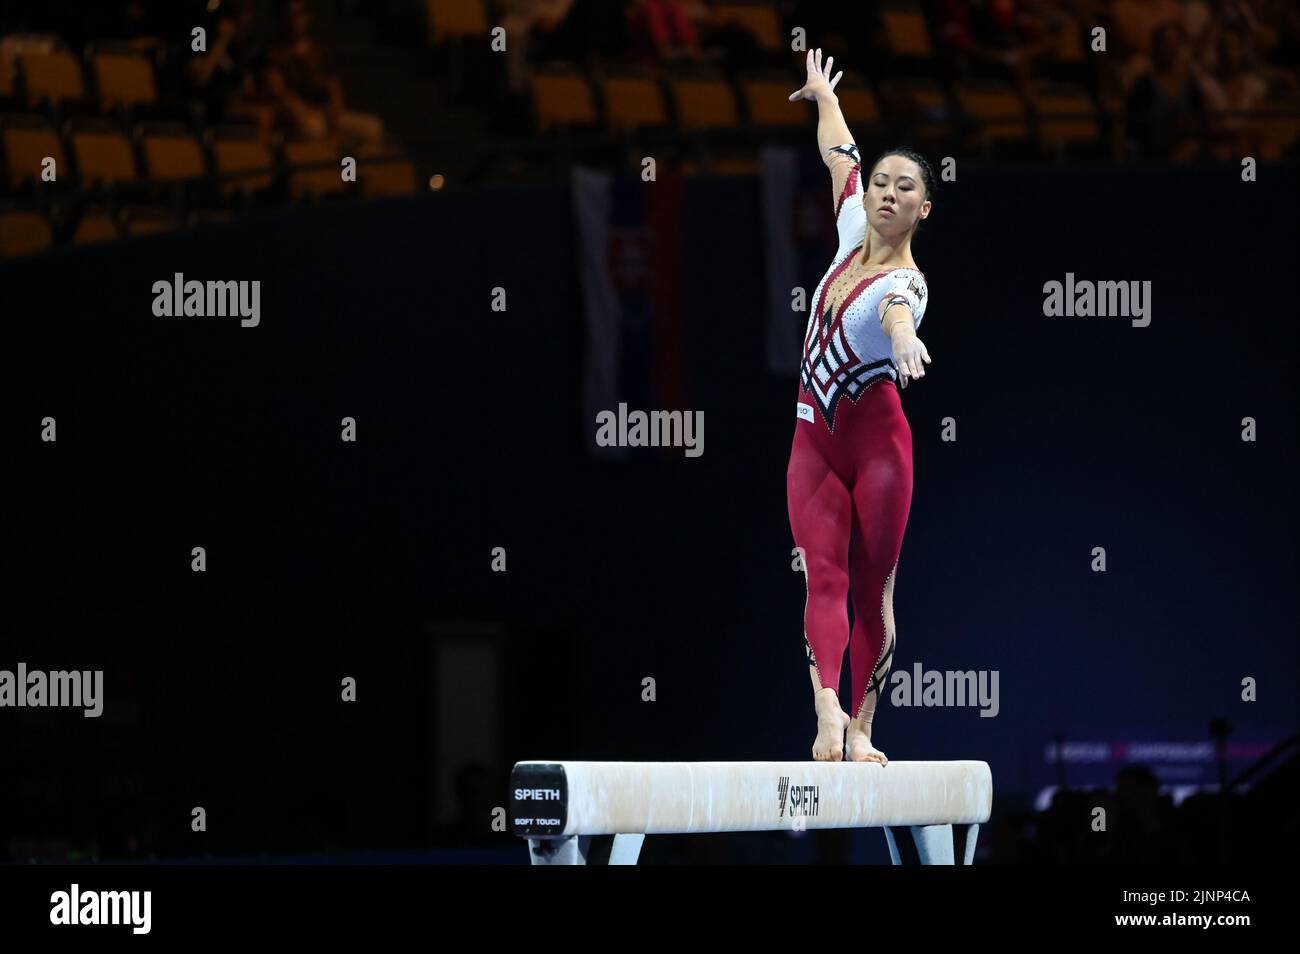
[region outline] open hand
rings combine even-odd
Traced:
[[[790,95],[789,101],[794,102],[800,99],[816,100],[819,95],[830,94],[843,75],[843,70],[830,79],[830,72],[834,57],[828,58],[823,69],[821,48],[807,52],[807,78],[804,86]]]
[[[909,380],[922,377],[925,375],[924,363],[931,363],[931,359],[923,342],[913,333],[900,332],[892,338],[893,355],[900,377],[900,388],[905,388]]]

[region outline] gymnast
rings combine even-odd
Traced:
[[[831,173],[838,242],[836,255],[813,297],[802,350],[797,397],[797,417],[787,473],[788,514],[795,544],[801,550],[806,587],[803,641],[813,687],[818,730],[813,746],[813,759],[889,762],[872,741],[872,721],[894,653],[893,589],[912,492],[912,437],[899,397],[909,380],[923,378],[930,356],[916,333],[926,307],[927,285],[911,254],[911,240],[919,222],[931,213],[934,177],[926,158],[908,149],[889,149],[865,170],[833,92],[843,73],[831,78],[832,57],[822,64],[821,49],[808,52],[806,84],[789,98],[815,100],[819,114],[817,136],[821,157]],[[853,718],[841,708],[838,694],[845,644],[850,650]],[[851,592],[854,619],[850,633],[846,598]]]

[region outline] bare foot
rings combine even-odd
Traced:
[[[818,732],[813,747],[813,759],[820,761],[843,761],[844,747],[843,743],[845,730],[850,720],[847,714],[840,708],[837,696],[833,689],[820,689],[815,694],[815,704],[817,715]]]
[[[883,765],[887,764],[888,760],[884,753],[872,746],[869,727],[857,719],[852,719],[847,728],[847,748],[849,761],[862,762],[866,761],[877,762]]]

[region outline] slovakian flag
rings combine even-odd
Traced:
[[[689,411],[684,345],[682,275],[683,266],[682,217],[685,187],[683,176],[675,172],[648,182],[635,175],[619,175],[575,165],[571,173],[571,189],[577,227],[579,267],[587,332],[583,392],[584,438],[591,454],[598,457],[621,458],[629,452],[625,446],[600,446],[596,441],[597,415],[606,411],[619,416],[621,403],[627,411]],[[659,452],[680,457],[680,449],[658,448]]]
[[[831,262],[838,245],[830,174],[814,148],[767,147],[760,151],[767,308],[765,347],[768,370],[773,374],[795,376],[798,372],[809,309],[815,288]],[[796,311],[795,288],[803,289],[803,310]]]

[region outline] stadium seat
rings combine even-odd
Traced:
[[[149,133],[141,138],[146,175],[150,179],[162,181],[176,181],[202,177],[206,171],[204,159],[199,143],[191,136],[179,133]]]
[[[144,56],[132,53],[120,53],[100,52],[93,55],[92,64],[96,77],[101,109],[110,110],[116,107],[155,104],[158,100],[158,94],[151,62]]]
[[[1300,101],[1293,97],[1288,101],[1279,101],[1276,109],[1268,109],[1252,119],[1250,125],[1259,139],[1261,158],[1271,161],[1280,160],[1286,153],[1294,148],[1300,135]]]
[[[36,106],[46,102],[81,101],[86,97],[80,63],[72,54],[65,50],[53,50],[48,52],[24,52],[19,54],[19,61],[25,82],[29,106]]]
[[[928,60],[933,57],[934,51],[926,21],[920,8],[913,4],[891,4],[880,13],[886,47],[894,57],[922,60]]]
[[[389,148],[381,146],[367,146],[360,151],[358,177],[363,195],[370,197],[386,195],[412,195],[420,190],[419,177],[413,162]]]
[[[789,96],[793,89],[789,77],[779,78],[768,76],[741,77],[738,84],[745,102],[746,111],[750,122],[758,126],[769,127],[803,126],[809,123],[810,117],[806,102],[789,102]]]
[[[56,173],[60,178],[71,178],[71,171],[66,164],[62,145],[52,129],[42,123],[33,123],[29,125],[6,125],[0,135],[3,140],[10,185],[19,186],[28,181],[40,181],[45,157],[54,157]]]
[[[223,195],[228,196],[257,192],[269,188],[274,182],[274,158],[267,144],[259,138],[253,136],[245,137],[215,137],[211,146],[216,174],[221,177],[220,190]],[[237,173],[251,173],[247,175],[232,176]]]
[[[730,86],[722,78],[679,76],[669,79],[669,88],[672,94],[679,128],[686,130],[723,129],[735,128],[739,126],[735,97]]]
[[[74,234],[73,239],[74,244],[80,245],[115,240],[118,236],[118,230],[115,222],[107,214],[85,214],[80,220]]]
[[[1086,58],[1084,48],[1084,36],[1078,21],[1072,17],[1066,16],[1063,21],[1060,40],[1060,44],[1056,51],[1056,61],[1061,64],[1083,64]]]
[[[1027,139],[1029,134],[1025,106],[1014,87],[1007,83],[991,80],[973,80],[955,85],[954,91],[959,104],[967,116],[980,124],[980,139],[986,143]]]
[[[487,13],[483,0],[425,0],[425,5],[430,43],[436,46],[451,38],[478,37],[486,41],[489,27]]]
[[[774,5],[770,3],[746,3],[725,2],[714,5],[712,10],[714,22],[723,25],[735,24],[741,26],[753,36],[761,49],[774,52],[785,48],[780,22]]]
[[[0,211],[0,257],[11,257],[43,251],[52,245],[52,231],[49,223],[45,217],[39,213],[27,211]]]
[[[348,184],[343,181],[341,163],[343,155],[338,144],[331,140],[305,140],[286,143],[283,150],[284,162],[290,167],[289,184],[290,197],[295,201],[316,196],[336,194],[346,190]],[[317,164],[318,168],[297,168]]]
[[[851,83],[848,73],[835,90],[841,110],[847,123],[853,128],[857,125],[873,125],[879,123],[881,118],[880,105],[875,93],[869,86],[857,82]]]
[[[130,143],[125,136],[115,130],[107,129],[83,129],[72,132],[71,137],[72,150],[77,162],[79,182],[84,187],[137,181],[136,163]]]
[[[591,85],[586,75],[572,67],[552,65],[537,71],[531,81],[531,92],[536,132],[545,133],[556,127],[574,125],[594,125],[598,119]]]
[[[1033,87],[1033,102],[1038,115],[1038,132],[1040,144],[1044,150],[1051,152],[1073,143],[1097,143],[1100,136],[1100,124],[1097,108],[1086,91],[1080,87],[1039,81]]]
[[[663,127],[668,125],[668,114],[662,89],[648,71],[626,71],[622,73],[612,73],[602,79],[600,85],[607,130],[614,132],[630,131],[648,127]]]

